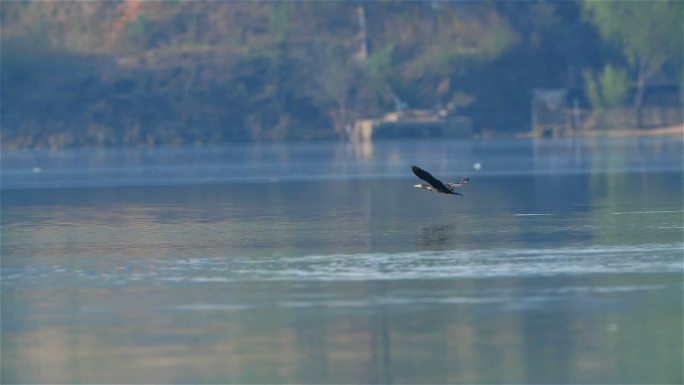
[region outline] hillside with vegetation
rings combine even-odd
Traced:
[[[650,84],[660,83],[675,84],[679,102],[682,98],[682,1],[635,2],[589,1],[472,2],[184,1],[125,1],[6,1],[1,3],[2,41],[1,50],[2,144],[3,148],[108,145],[198,144],[234,141],[271,141],[345,138],[347,127],[359,118],[378,116],[398,108],[443,109],[471,117],[476,130],[505,134],[530,129],[530,98],[535,87],[562,87],[580,89],[596,109],[629,104],[639,112]]]

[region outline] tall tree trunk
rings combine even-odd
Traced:
[[[346,103],[341,102],[336,110],[333,111],[332,116],[334,130],[339,137],[344,137],[346,133],[346,125],[350,124],[349,117],[349,112]]]
[[[644,96],[645,92],[646,80],[646,74],[645,65],[641,59],[638,66],[637,91],[635,96],[634,105],[636,116],[636,122],[638,128],[642,128],[642,117]]]
[[[368,42],[367,29],[366,22],[365,9],[363,5],[357,5],[357,12],[359,27],[359,50],[356,55],[357,59],[360,63],[365,63],[368,58]]]

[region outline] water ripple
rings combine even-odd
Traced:
[[[196,284],[211,285],[248,281],[337,282],[382,280],[405,280],[474,279],[620,273],[666,273],[683,271],[681,260],[684,243],[630,246],[610,246],[570,247],[554,249],[501,249],[429,251],[392,253],[342,254],[271,257],[200,257],[123,261],[124,266],[119,266],[104,273],[94,261],[91,265],[80,263],[78,267],[53,265],[23,270],[14,268],[3,273],[3,286],[19,285],[39,281],[43,284],[79,286],[163,285]]]

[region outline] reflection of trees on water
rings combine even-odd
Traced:
[[[359,142],[353,142],[354,155],[356,159],[367,160],[373,160],[373,145],[372,141],[363,141]]]
[[[374,383],[393,384],[391,352],[391,337],[389,322],[388,305],[380,305],[372,318],[370,327],[371,341],[371,355],[372,359],[370,383]],[[384,283],[380,282],[378,287],[372,290],[384,293],[386,289]]]

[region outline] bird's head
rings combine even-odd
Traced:
[[[423,189],[424,187],[424,185],[422,184],[416,184],[412,186],[418,188],[420,189]]]

